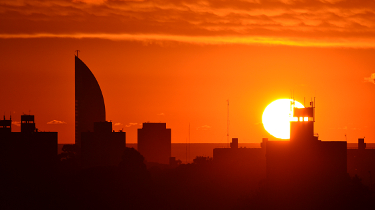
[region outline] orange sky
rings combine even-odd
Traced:
[[[345,140],[346,133],[349,142],[356,142],[356,138],[365,136],[367,142],[375,142],[375,83],[370,78],[375,71],[375,1],[255,1],[99,1],[35,1],[2,0],[0,4],[0,95],[1,99],[0,112],[5,112],[7,119],[12,111],[13,121],[19,121],[21,113],[35,114],[38,129],[48,131],[59,131],[59,143],[74,143],[74,50],[79,49],[81,58],[94,73],[103,92],[107,113],[107,120],[112,120],[115,130],[124,129],[127,133],[127,143],[136,142],[136,129],[141,127],[142,121],[165,122],[172,131],[172,142],[187,142],[189,122],[191,125],[191,142],[226,142],[226,100],[230,99],[230,136],[239,138],[240,142],[260,142],[262,137],[270,137],[262,127],[261,118],[264,108],[275,99],[289,98],[293,90],[296,99],[303,103],[303,98],[316,97],[317,105],[315,130],[322,140]],[[20,128],[14,124],[14,132]]]

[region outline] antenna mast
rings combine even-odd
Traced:
[[[189,162],[190,160],[190,122],[189,124],[189,146],[188,151],[189,149],[188,153],[189,155],[188,156]]]
[[[229,149],[229,122],[230,124],[229,117],[229,98],[227,101],[227,146]]]

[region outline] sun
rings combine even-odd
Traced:
[[[290,122],[293,118],[292,119],[293,114],[293,110],[291,106],[292,99],[278,99],[269,104],[265,109],[262,116],[262,122],[265,130],[273,136],[280,139],[290,139]],[[299,101],[295,101],[294,107],[299,108],[305,108]]]

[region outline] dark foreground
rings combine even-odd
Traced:
[[[127,149],[119,166],[96,167],[85,169],[80,169],[77,156],[66,153],[59,157],[58,166],[53,170],[41,172],[34,169],[5,169],[1,171],[0,194],[0,209],[375,209],[375,195],[373,191],[363,185],[358,177],[350,177],[337,183],[316,187],[303,188],[298,186],[293,186],[288,190],[277,191],[282,193],[276,194],[265,178],[260,178],[256,175],[246,174],[234,168],[223,168],[215,164],[209,159],[201,158],[192,164],[183,164],[173,167],[162,165],[146,166],[141,155],[135,149]]]

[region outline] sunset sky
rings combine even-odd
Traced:
[[[143,122],[166,122],[168,128],[172,128],[172,143],[186,143],[191,126],[191,143],[226,143],[227,121],[227,98],[230,103],[230,137],[238,137],[240,143],[259,143],[263,137],[273,138],[264,130],[261,119],[263,111],[270,102],[282,98],[289,98],[293,92],[297,101],[308,103],[312,97],[316,97],[316,115],[315,132],[319,134],[321,140],[345,140],[345,134],[349,143],[356,142],[358,137],[365,137],[365,142],[375,142],[375,0],[330,0],[312,1],[275,0],[271,1],[253,0],[234,1],[230,0],[186,1],[174,0],[136,1],[116,0],[58,0],[42,1],[0,0],[0,114],[5,113],[7,120],[11,112],[14,123],[12,131],[19,131],[19,121],[22,113],[35,115],[36,126],[43,131],[59,131],[59,143],[74,143],[74,50],[80,50],[79,57],[93,72],[103,92],[108,121],[113,121],[114,130],[123,129],[127,134],[127,143],[137,143],[137,130]]]

